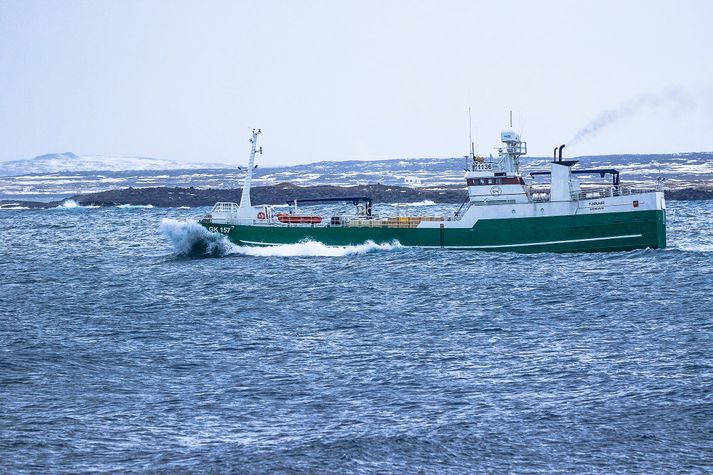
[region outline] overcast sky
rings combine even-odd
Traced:
[[[247,158],[250,126],[263,128],[264,166],[328,160],[461,156],[468,152],[468,105],[481,155],[499,144],[499,134],[512,108],[515,128],[521,130],[532,155],[549,155],[555,145],[569,141],[593,119],[600,126],[612,118],[615,122],[566,149],[570,155],[625,153],[713,151],[713,1],[490,1],[189,1],[65,1],[1,0],[0,5],[0,160],[24,159],[45,153],[71,151],[82,154],[135,155],[193,162],[243,163]]]

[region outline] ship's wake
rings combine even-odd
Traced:
[[[292,244],[269,246],[239,246],[232,243],[222,234],[212,233],[196,222],[165,218],[161,221],[160,229],[165,238],[170,242],[177,256],[190,258],[221,257],[236,255],[264,257],[339,257],[400,249],[401,245],[397,241],[381,244],[370,241],[358,245],[342,246],[327,246],[320,242],[308,241]]]
[[[713,243],[678,243],[671,246],[666,249],[688,252],[693,252],[708,253],[713,252]]]
[[[296,257],[303,256],[326,257],[339,257],[364,254],[377,251],[389,251],[401,248],[400,244],[397,241],[389,244],[377,244],[372,241],[368,241],[362,244],[346,246],[327,246],[320,242],[310,241],[300,242],[300,243],[261,247],[247,246],[234,246],[233,252],[239,254],[264,257]]]

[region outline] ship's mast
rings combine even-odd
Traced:
[[[257,136],[261,133],[261,129],[252,129],[252,137],[250,141],[252,145],[249,161],[246,172],[240,203],[240,208],[251,208],[251,203],[250,194],[252,177],[255,166],[255,153],[262,153],[262,146],[257,150]]]
[[[471,108],[469,105],[468,109],[469,123],[469,134],[470,156],[470,162],[471,164],[475,156],[474,143],[472,139],[472,125],[471,112]]]

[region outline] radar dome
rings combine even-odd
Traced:
[[[516,142],[520,141],[520,137],[518,133],[511,127],[505,127],[501,132],[501,141],[507,143],[512,142]]]

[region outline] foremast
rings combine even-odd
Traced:
[[[228,202],[217,202],[214,206],[210,213],[209,222],[213,223],[230,224],[252,224],[255,222],[264,222],[270,219],[270,212],[267,206],[257,207],[252,206],[251,201],[251,187],[254,169],[258,167],[255,164],[255,157],[256,153],[262,154],[262,147],[257,148],[257,136],[261,133],[261,129],[252,129],[251,146],[250,158],[247,166],[241,194],[240,203]],[[242,171],[242,165],[237,168]]]
[[[255,157],[256,153],[262,154],[262,146],[257,150],[257,136],[261,133],[261,129],[252,129],[252,136],[250,140],[251,144],[251,149],[249,161],[247,168],[242,191],[240,203],[239,205],[241,209],[246,208],[252,208],[250,195],[251,189],[251,184],[253,175],[253,171],[255,167]]]

